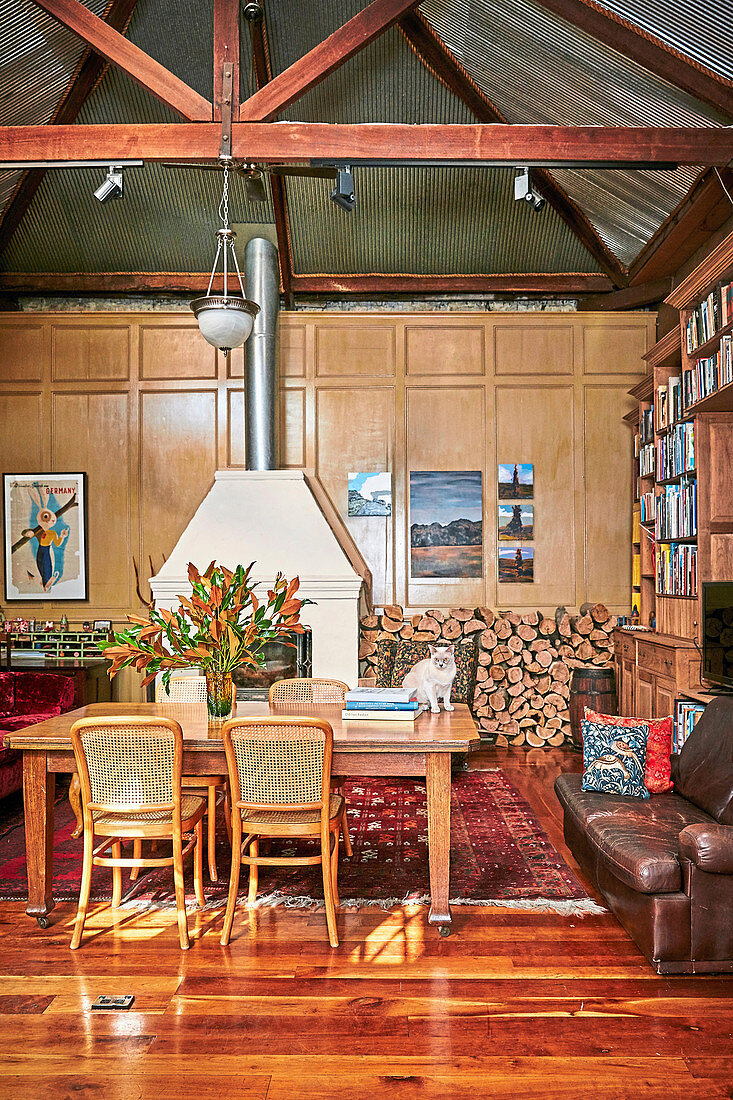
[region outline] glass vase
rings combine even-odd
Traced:
[[[225,719],[231,716],[233,689],[231,673],[218,672],[213,670],[206,670],[207,706],[209,717],[219,719]]]

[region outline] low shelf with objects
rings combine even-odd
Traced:
[[[71,627],[66,630],[8,630],[6,625],[4,639],[10,662],[15,667],[24,667],[25,663],[40,659],[56,662],[98,660],[102,657],[99,645],[110,637],[109,629],[96,630]]]
[[[109,663],[102,655],[98,643],[110,637],[107,629],[97,630],[71,627],[67,630],[6,630],[0,633],[0,644],[2,648],[2,666],[15,672],[43,672],[65,676],[74,682],[74,708],[92,703],[111,701],[115,695],[108,676]]]
[[[664,717],[673,713],[675,699],[689,690],[701,687],[700,670],[700,655],[694,641],[647,630],[633,630],[618,626],[613,633],[613,637],[619,710],[622,715],[633,715],[642,718]]]

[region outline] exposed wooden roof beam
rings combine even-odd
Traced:
[[[541,5],[642,66],[651,72],[713,107],[727,117],[733,117],[733,82],[699,64],[632,23],[590,0],[537,0]]]
[[[221,120],[222,100],[222,87],[223,65],[230,62],[233,66],[232,77],[232,118],[237,118],[239,107],[240,82],[239,69],[240,38],[239,25],[240,0],[214,0],[213,19],[214,47],[213,70],[213,117],[217,120]]]
[[[286,188],[284,179],[275,175],[270,175],[270,183],[275,223],[282,290],[287,308],[292,308],[292,256],[290,238]],[[252,25],[252,54],[257,88],[265,87],[272,77],[265,17]]]
[[[78,0],[31,0],[38,6],[90,45],[95,51],[120,68],[133,80],[185,119],[196,121],[207,121],[212,119],[212,104],[122,35],[107,23],[95,15]]]
[[[715,169],[702,173],[687,195],[678,206],[665,220],[630,267],[630,279],[632,284],[645,283],[678,270],[693,253],[718,229],[733,215],[733,207],[721,184],[721,178],[729,193],[733,194],[733,170],[722,168],[719,176]]]
[[[604,275],[585,273],[553,274],[549,273],[467,275],[463,274],[438,275],[394,274],[377,274],[364,275],[293,274],[293,288],[296,292],[317,294],[330,293],[344,294],[455,293],[519,293],[565,296],[613,289],[612,282]]]
[[[703,127],[587,127],[500,125],[410,125],[375,123],[352,125],[286,122],[278,123],[235,123],[233,127],[233,155],[260,162],[307,162],[312,159],[356,163],[367,160],[387,163],[417,161],[429,163],[451,162],[536,165],[609,162],[622,164],[669,163],[700,165],[724,165],[733,160],[733,128]],[[221,129],[217,123],[200,123],[0,127],[0,161],[56,161],[98,159],[191,160],[218,158]]]
[[[671,276],[666,278],[632,287],[628,287],[605,294],[597,294],[581,300],[578,304],[578,311],[603,311],[636,309],[644,306],[663,301],[672,289],[673,281]]]
[[[399,20],[399,28],[426,68],[466,105],[480,122],[507,124],[507,119],[484,94],[422,16],[413,10]],[[622,264],[602,240],[586,216],[545,169],[536,169],[533,173],[533,183],[575,235],[617,286],[625,286],[628,280]]]
[[[89,47],[85,52],[77,72],[70,82],[50,122],[51,125],[68,124],[74,122],[87,99],[106,70],[108,62]],[[27,210],[45,175],[45,169],[31,169],[23,175],[10,202],[0,220],[0,254],[5,249]],[[113,0],[103,18],[111,27],[120,32],[126,29],[138,0]]]
[[[260,89],[241,106],[240,121],[268,121],[324,79],[383,33],[407,11],[415,6],[420,0],[375,0],[327,38]]]
[[[402,274],[338,275],[292,275],[293,290],[303,293],[376,294],[423,293],[511,293],[564,296],[612,290],[612,284],[606,276],[592,273],[541,274],[431,275]],[[0,272],[0,292],[9,294],[86,293],[117,294],[167,291],[185,293],[205,291],[211,274],[207,271],[191,273],[132,273],[120,272],[86,273],[40,273]],[[216,291],[222,284],[223,276],[219,275],[213,284]]]

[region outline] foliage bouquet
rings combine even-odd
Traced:
[[[278,573],[264,603],[258,600],[250,576],[254,562],[246,569],[240,565],[233,571],[212,562],[203,575],[192,563],[188,564],[188,576],[192,589],[190,597],[179,596],[180,605],[176,611],[150,609],[147,619],[128,613],[129,628],[114,634],[114,640],[99,644],[106,658],[112,662],[108,671],[110,679],[127,666],[146,673],[141,686],[146,686],[160,674],[167,691],[172,671],[194,667],[201,667],[207,678],[210,713],[225,717],[231,708],[231,672],[240,667],[259,668],[264,663],[263,648],[266,642],[277,640],[294,646],[290,636],[304,632],[299,620],[301,606],[312,601],[297,598],[299,579],[288,580]],[[212,688],[215,684],[225,696],[218,702],[212,700]]]

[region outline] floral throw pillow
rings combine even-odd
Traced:
[[[644,782],[647,730],[646,725],[620,728],[586,720],[581,722],[583,746],[584,768],[581,789],[648,799],[649,792]]]
[[[451,692],[451,698],[453,702],[472,704],[473,700],[477,653],[476,642],[455,643],[454,653],[457,670]],[[391,682],[387,686],[400,687],[405,676],[415,664],[429,656],[429,643],[406,640],[398,640],[395,645],[394,662],[391,674]],[[439,640],[434,645],[449,645],[452,643]]]
[[[673,783],[671,779],[671,760],[673,729],[673,716],[655,719],[642,719],[607,715],[596,712],[586,706],[585,718],[592,722],[612,726],[626,728],[644,725],[648,727],[647,745],[644,782],[650,793],[663,793],[673,789]]]
[[[392,675],[395,657],[396,641],[390,640],[381,640],[376,643],[377,648],[376,657],[376,674],[378,687],[388,687],[392,686]]]

